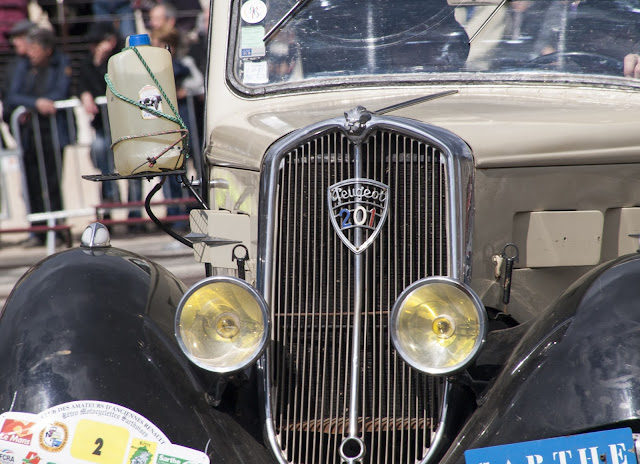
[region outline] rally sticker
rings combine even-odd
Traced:
[[[101,464],[210,464],[208,456],[202,452],[171,443],[161,430],[147,419],[133,411],[115,404],[95,401],[79,401],[59,405],[37,414],[9,412],[0,415],[0,464],[12,463],[41,464],[52,462],[75,462],[80,461]]]
[[[39,456],[37,452],[29,451],[22,461],[23,464],[40,464],[41,457]]]
[[[10,417],[5,414],[0,416],[0,441],[18,445],[30,446],[33,439],[33,430],[36,425],[32,414],[24,413],[13,413]]]
[[[4,449],[0,449],[0,464],[15,464],[16,462],[16,456],[14,452],[10,449],[8,448],[2,448]]]
[[[153,442],[135,439],[132,444],[130,448],[130,452],[129,461],[132,464],[151,464],[152,460],[156,453],[157,444]]]
[[[47,425],[40,431],[39,439],[40,437],[40,446],[44,449],[51,452],[59,452],[64,448],[68,440],[68,428],[64,423],[58,422],[54,422]]]
[[[241,18],[246,22],[250,24],[255,24],[262,21],[266,17],[267,11],[266,5],[263,1],[259,0],[249,0],[242,5],[241,10]]]

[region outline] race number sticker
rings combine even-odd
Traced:
[[[263,21],[267,13],[267,9],[266,5],[263,1],[259,0],[249,0],[243,4],[241,8],[241,17],[246,23],[253,24]]]
[[[129,441],[130,437],[130,433],[127,428],[86,419],[82,419],[76,424],[76,429],[71,447],[71,456],[78,459],[81,459],[99,464],[115,462],[119,463],[123,462]]]
[[[79,401],[59,405],[37,414],[10,412],[0,415],[0,459],[8,458],[11,462],[30,464],[39,464],[51,462],[86,462],[100,464],[210,464],[208,456],[199,451],[172,444],[160,429],[144,417],[131,410],[115,404],[95,401]]]

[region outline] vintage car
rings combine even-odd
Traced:
[[[640,50],[640,2],[636,0],[230,0],[212,2],[203,170],[201,182],[183,181],[199,189],[203,207],[191,210],[191,233],[179,239],[193,245],[195,258],[206,265],[209,277],[189,289],[151,260],[109,246],[106,231],[95,223],[86,231],[82,247],[55,255],[26,273],[9,299],[0,318],[0,410],[58,418],[83,402],[134,411],[162,431],[170,442],[205,453],[212,462],[345,463],[636,463],[634,433],[640,431],[640,257],[636,254],[640,227],[640,81],[635,70]],[[68,432],[73,462],[117,463],[93,452],[117,438],[115,429],[79,422]]]

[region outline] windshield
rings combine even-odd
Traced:
[[[385,77],[403,76],[418,79],[429,79],[442,73],[466,73],[470,79],[488,74],[544,73],[547,78],[550,74],[601,75],[623,77],[625,56],[629,63],[640,50],[640,0],[299,0],[238,0],[235,9],[232,43],[233,56],[229,57],[231,80],[243,91],[262,93],[292,85],[297,87],[339,80],[381,80]]]

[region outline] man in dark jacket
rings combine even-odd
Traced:
[[[30,30],[35,27],[35,23],[25,19],[15,24],[8,33],[7,37],[13,48],[15,55],[11,61],[5,65],[2,71],[4,78],[2,88],[0,91],[0,97],[3,101],[3,117],[4,121],[9,122],[11,113],[15,108],[8,106],[5,101],[9,86],[13,80],[12,77],[16,71],[18,64],[22,61],[27,65],[29,59],[27,55],[27,41],[26,37]]]
[[[60,185],[62,166],[62,151],[69,142],[65,116],[57,111],[55,102],[69,98],[71,78],[70,58],[56,50],[56,38],[52,31],[40,28],[33,28],[27,35],[27,55],[30,60],[18,62],[5,102],[12,107],[23,106],[32,111],[21,123],[21,145],[28,192],[30,213],[62,210],[62,199]],[[40,242],[44,242],[44,235],[34,237]],[[40,135],[40,141],[35,135]],[[59,143],[55,143],[56,137]]]

